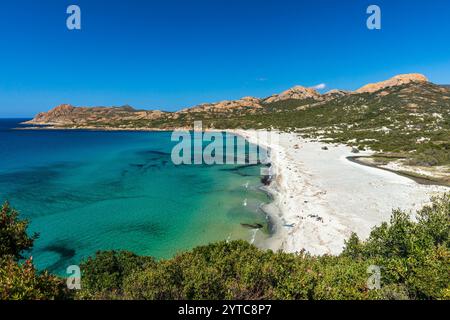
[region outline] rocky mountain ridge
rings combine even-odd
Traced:
[[[195,118],[212,118],[217,117],[232,118],[247,115],[254,115],[295,110],[302,110],[327,104],[334,102],[359,99],[350,97],[360,97],[360,103],[364,105],[365,94],[374,94],[380,97],[388,95],[396,88],[406,85],[423,85],[429,83],[425,76],[418,74],[407,74],[396,76],[388,80],[372,84],[368,84],[353,92],[341,90],[332,90],[322,94],[314,89],[301,86],[296,86],[280,93],[265,98],[245,97],[238,100],[224,101],[213,103],[207,103],[183,109],[176,112],[168,112],[156,110],[137,110],[129,106],[113,107],[77,107],[67,104],[62,104],[47,112],[40,113],[27,124],[60,126],[65,127],[90,127],[117,126],[118,128],[151,127],[167,129],[186,125]],[[441,90],[447,90],[444,86]]]

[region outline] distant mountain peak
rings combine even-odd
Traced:
[[[309,98],[316,99],[320,97],[320,94],[314,89],[305,87],[298,85],[295,86],[287,90],[282,92],[283,93],[273,95],[265,99],[264,102],[269,103],[286,100],[291,99],[305,99]]]
[[[412,82],[427,82],[429,81],[427,77],[421,74],[415,73],[409,74],[403,74],[392,77],[391,79],[375,83],[368,84],[355,91],[357,93],[371,93],[390,87],[397,86],[405,84]]]
[[[71,110],[76,107],[72,106],[74,105],[68,104],[61,104],[57,106],[51,111],[56,111]]]

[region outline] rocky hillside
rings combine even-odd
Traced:
[[[406,84],[413,82],[420,83],[420,82],[425,83],[429,81],[424,75],[418,74],[406,74],[404,75],[398,75],[388,80],[376,83],[366,85],[356,91],[356,93],[371,93],[379,91],[385,89],[389,89],[389,88]]]
[[[77,107],[67,104],[62,104],[47,112],[39,113],[35,118],[25,123],[30,124],[34,124],[60,126],[66,127],[67,126],[79,127],[90,126],[101,126],[119,122],[141,120],[152,120],[160,118],[165,113],[160,111],[153,111],[137,110],[129,106],[115,107]]]
[[[293,99],[297,100],[308,99],[320,99],[320,94],[315,90],[311,88],[307,88],[300,86],[296,86],[283,92],[279,94],[274,95],[263,100],[263,102],[267,104],[270,103],[288,100]]]

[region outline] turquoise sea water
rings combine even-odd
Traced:
[[[242,227],[242,223],[267,225],[266,218],[259,205],[270,201],[266,194],[260,191],[260,166],[230,165],[185,165],[177,166],[172,163],[170,154],[175,142],[171,142],[171,132],[117,132],[30,130],[13,130],[21,120],[0,120],[0,201],[7,200],[27,218],[31,220],[30,231],[41,234],[31,253],[38,268],[64,274],[66,267],[94,254],[98,250],[119,249],[132,251],[138,254],[167,258],[181,251],[203,244],[226,239],[242,239],[251,240],[255,231]]]

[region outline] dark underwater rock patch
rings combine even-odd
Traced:
[[[261,229],[265,227],[262,224],[258,223],[250,224],[252,223],[241,223],[241,227],[242,226],[249,229]]]
[[[118,227],[115,228],[115,230],[120,232],[127,233],[133,232],[138,233],[142,233],[146,235],[146,236],[155,237],[163,237],[166,233],[166,232],[165,228],[160,225],[161,224],[150,222],[144,222],[146,223],[132,224],[122,225]]]
[[[74,258],[76,254],[76,250],[67,244],[67,242],[58,242],[60,243],[51,244],[43,248],[42,251],[46,252],[50,252],[58,254],[59,258],[56,262],[45,268],[51,272],[56,272],[64,270],[71,264],[70,260]]]

